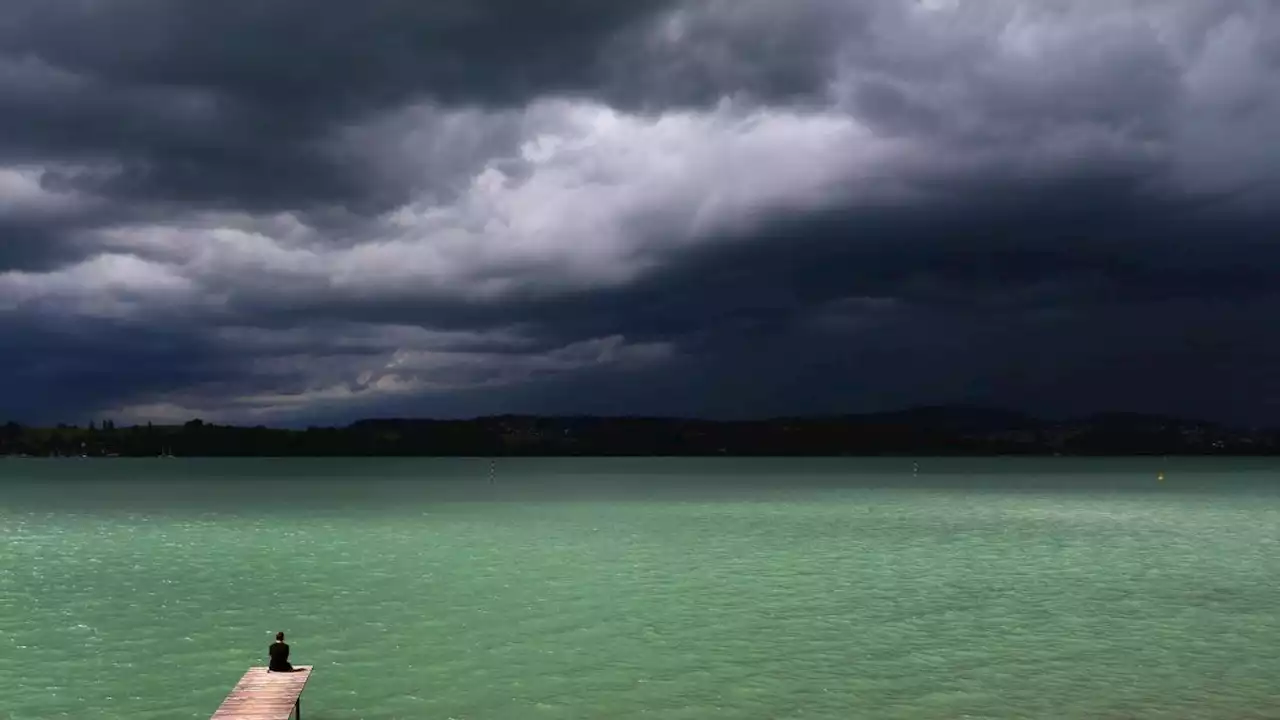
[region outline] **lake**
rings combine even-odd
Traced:
[[[0,460],[0,720],[208,718],[249,665],[262,665],[275,630],[286,631],[295,662],[318,666],[302,702],[306,719],[723,718],[1275,718],[1280,711],[1280,461],[1263,459],[922,459],[916,475],[910,459],[721,459],[499,459],[491,483],[486,459]]]

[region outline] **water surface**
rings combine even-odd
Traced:
[[[1275,678],[1280,676],[1280,559],[1280,466],[1266,460],[924,460],[913,478],[910,460],[501,460],[491,486],[487,460],[0,460],[0,718],[208,718],[247,666],[262,663],[273,632],[286,630],[298,661],[319,666],[303,701],[306,718],[1259,718],[1276,716]]]

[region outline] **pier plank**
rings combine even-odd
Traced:
[[[288,720],[296,711],[300,717],[300,696],[312,673],[312,666],[296,666],[295,671],[290,673],[268,672],[267,667],[252,667],[244,675],[212,716],[211,720]]]

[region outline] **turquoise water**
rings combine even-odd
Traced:
[[[248,665],[262,664],[273,632],[287,631],[296,661],[318,666],[302,705],[307,720],[350,718],[1274,718],[1280,715],[1280,463],[1236,460],[927,460],[916,478],[905,460],[658,460],[499,460],[497,484],[489,485],[487,460],[150,460],[0,460],[0,718],[208,718]]]

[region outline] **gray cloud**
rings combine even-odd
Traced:
[[[853,2],[502,3],[276,3],[253,9],[137,0],[115,5],[19,0],[0,21],[0,313],[8,371],[0,382],[8,413],[45,420],[90,414],[293,422],[374,414],[455,414],[509,410],[753,414],[855,410],[923,402],[988,401],[1054,413],[1117,406],[1256,420],[1276,412],[1275,354],[1265,320],[1280,307],[1276,288],[1280,97],[1280,16],[1269,2]]]

